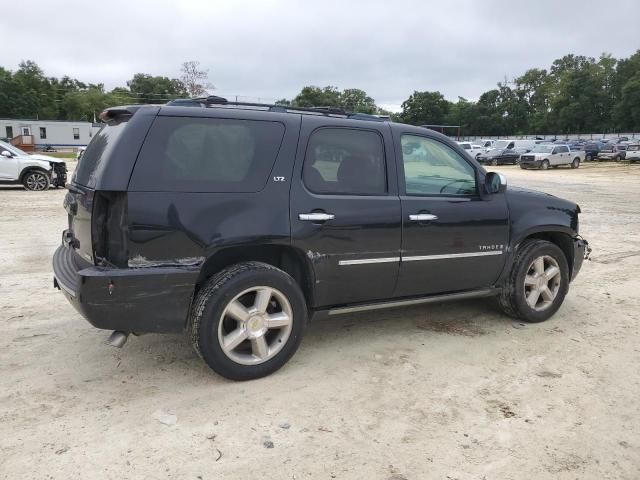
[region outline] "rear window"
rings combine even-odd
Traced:
[[[72,180],[77,183],[89,187],[94,188],[96,184],[96,180],[99,176],[103,167],[103,159],[108,157],[110,153],[116,144],[125,127],[129,117],[125,117],[118,121],[113,121],[103,126],[101,130],[95,135],[88,145],[77,166]]]
[[[131,190],[145,191],[224,192],[256,192],[264,188],[277,156],[285,130],[284,126],[279,122],[229,119],[177,117],[157,117],[144,143],[131,180]]]

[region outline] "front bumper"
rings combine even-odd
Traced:
[[[523,168],[540,168],[542,164],[542,159],[523,159],[521,158],[520,162],[520,166]]]
[[[572,264],[572,271],[571,280],[574,280],[579,272],[585,259],[588,259],[592,249],[591,248],[586,240],[579,236],[573,237],[574,247],[574,256]]]
[[[82,259],[72,248],[63,245],[56,250],[53,257],[54,286],[62,291],[67,299],[81,315],[96,328],[141,333],[154,332],[159,333],[180,332],[185,328],[199,270],[195,267],[108,268],[95,266]]]

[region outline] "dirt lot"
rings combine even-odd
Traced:
[[[122,351],[103,345],[108,333],[91,328],[52,286],[50,259],[67,219],[61,206],[64,190],[34,193],[11,187],[0,188],[0,427],[0,478],[69,479],[108,478],[249,479],[360,478],[373,479],[640,479],[640,166],[588,165],[577,170],[525,171],[512,167],[500,167],[512,184],[539,189],[577,201],[582,206],[581,231],[594,247],[593,261],[585,265],[558,314],[546,323],[522,327],[499,314],[488,300],[353,315],[311,325],[296,357],[275,376],[237,384],[214,375],[194,353],[186,336],[149,335],[131,339]]]

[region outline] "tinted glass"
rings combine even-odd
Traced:
[[[103,127],[93,138],[88,145],[77,166],[73,177],[73,181],[92,188],[96,186],[96,176],[100,170],[100,166],[102,159],[109,155],[125,127],[128,119],[129,118],[125,117],[119,121],[111,122]]]
[[[382,138],[377,132],[362,130],[330,128],[323,128],[313,132],[308,143],[303,171],[303,179],[306,187],[314,193],[329,194],[378,195],[386,193],[387,189],[385,161]]]
[[[472,166],[468,163],[454,150],[442,143],[428,138],[410,135],[403,135],[401,139],[406,193],[410,195],[470,195],[476,193],[475,171]]]
[[[281,123],[265,121],[254,121],[233,119],[158,117],[155,121],[140,153],[131,182],[131,189],[145,191],[222,192],[256,192],[264,188],[280,147],[285,129]]]

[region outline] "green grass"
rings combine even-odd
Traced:
[[[74,159],[75,159],[76,155],[76,153],[72,152],[36,152],[34,153],[38,153],[46,155],[57,158]]]

